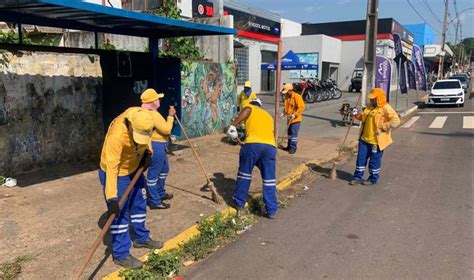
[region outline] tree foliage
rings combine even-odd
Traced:
[[[176,57],[187,60],[199,60],[203,58],[199,50],[196,46],[193,37],[177,37],[173,38],[163,39],[163,45],[160,49],[160,56],[165,57]],[[156,14],[162,16],[174,19],[180,19],[181,10],[176,6],[176,1],[172,0],[165,0],[163,4],[160,8]]]

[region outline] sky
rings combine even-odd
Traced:
[[[308,22],[315,23],[365,19],[367,8],[367,0],[239,0],[241,3],[271,11],[280,15],[284,18],[303,23]],[[442,25],[444,13],[444,0],[379,0],[379,18],[393,18],[402,24],[413,24],[426,22],[431,26],[435,33],[435,42],[441,43],[441,39]],[[470,37],[474,37],[474,9],[469,10],[461,13],[464,9],[474,8],[474,0],[449,0],[449,15],[450,20],[456,18],[454,2],[456,2],[460,20],[462,25],[462,38]],[[453,43],[455,39],[455,21],[449,25],[446,40]],[[410,7],[409,3],[413,5],[414,9]],[[415,10],[420,14],[418,15]]]

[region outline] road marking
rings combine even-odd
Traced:
[[[429,127],[430,128],[443,128],[444,125],[447,119],[447,116],[439,116],[441,117],[436,117]]]
[[[464,116],[463,119],[463,128],[466,129],[474,129],[474,117],[472,116]]]
[[[415,122],[420,118],[419,116],[415,116],[413,117],[403,125],[400,127],[404,128],[408,128],[412,127]]]
[[[474,111],[470,111],[472,112],[418,112],[418,114],[474,114]]]

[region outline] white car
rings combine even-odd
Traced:
[[[464,90],[459,80],[455,79],[450,79],[446,80],[440,80],[435,82],[431,89],[430,93],[428,97],[428,105],[457,105],[461,107],[464,107],[465,95]]]

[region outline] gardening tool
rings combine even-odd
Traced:
[[[333,164],[332,168],[330,172],[329,177],[331,180],[335,180],[337,176],[336,169],[336,165],[339,161],[342,154],[343,148],[344,147],[351,129],[352,127],[354,118],[352,118],[351,117],[349,126],[346,132],[345,136],[341,145],[339,148],[338,155],[336,159]],[[359,107],[362,100],[362,93],[361,93],[356,104],[355,108],[357,108]]]
[[[219,204],[223,204],[223,199],[218,194],[214,184],[210,179],[206,169],[205,168],[202,163],[200,158],[197,153],[184,127],[177,116],[175,114],[175,119],[180,127],[183,133],[195,156],[197,161],[201,168],[206,178],[207,182],[207,187],[211,190],[212,194],[212,199],[215,203]]]
[[[73,279],[79,280],[94,254],[104,237],[107,233],[112,223],[116,216],[115,214],[111,214],[107,220],[107,221],[99,235],[93,245],[83,262],[80,269]],[[119,201],[119,208],[123,205],[129,194],[144,171],[144,167],[140,167],[137,171],[132,180],[123,194]]]
[[[285,133],[286,135],[291,124],[288,120],[287,122],[287,125],[285,130],[284,130],[279,138],[279,141],[278,146],[279,146],[283,147],[282,143],[285,138],[286,138],[285,135]]]

